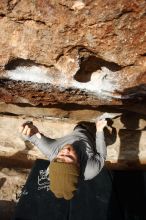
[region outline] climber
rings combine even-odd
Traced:
[[[82,123],[77,125],[74,129],[72,133],[61,138],[53,139],[45,136],[39,132],[38,127],[34,126],[32,122],[27,122],[22,125],[19,129],[19,131],[24,138],[25,136],[25,140],[29,141],[38,147],[47,157],[50,162],[49,169],[50,189],[54,194],[58,198],[63,198],[69,200],[73,197],[77,189],[79,184],[79,180],[89,180],[95,177],[101,170],[104,165],[104,163],[106,156],[106,145],[105,145],[103,128],[106,126],[107,122],[104,118],[100,120],[96,120],[95,125],[95,132],[96,134],[94,138],[93,133],[86,124]]]

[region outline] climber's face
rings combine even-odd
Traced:
[[[72,145],[68,144],[64,146],[59,152],[56,158],[56,161],[61,162],[69,163],[73,163],[78,164],[78,160],[77,155]]]

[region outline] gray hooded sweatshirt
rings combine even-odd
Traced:
[[[106,158],[106,147],[104,137],[104,133],[103,131],[99,132],[96,132],[96,138],[92,135],[91,131],[88,130],[86,126],[82,125],[77,125],[74,129],[72,133],[61,138],[53,139],[52,139],[41,134],[41,138],[40,139],[35,135],[32,136],[26,139],[28,140],[39,148],[42,153],[45,154],[50,162],[54,159],[55,159],[60,150],[67,144],[71,144],[74,148],[78,156],[80,165],[80,177],[85,180],[89,180],[95,177],[101,170],[104,165],[104,162]]]

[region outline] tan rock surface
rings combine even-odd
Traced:
[[[71,132],[79,120],[51,118],[47,118],[40,117],[38,118],[22,116],[10,116],[6,115],[4,116],[0,116],[0,131],[1,135],[0,144],[0,158],[1,164],[4,164],[10,167],[12,166],[23,167],[31,167],[36,158],[46,158],[35,146],[23,141],[18,132],[18,127],[24,122],[28,120],[32,120],[37,127],[39,128],[40,132],[50,137],[55,138],[61,137]],[[105,130],[105,134],[107,145],[108,153],[106,162],[109,168],[121,169],[125,169],[129,168],[135,169],[140,167],[143,168],[143,165],[146,164],[146,144],[145,140],[146,134],[146,116],[129,112],[123,114],[120,118],[109,120],[107,129]]]
[[[14,209],[16,200],[16,195],[22,185],[25,181],[28,171],[24,173],[22,167],[30,168],[37,158],[45,158],[36,147],[24,142],[19,136],[17,130],[19,125],[26,120],[32,120],[39,128],[43,133],[52,137],[60,137],[68,133],[72,130],[76,123],[82,120],[88,121],[92,121],[103,112],[121,112],[125,114],[119,118],[109,121],[109,126],[106,132],[106,139],[108,146],[108,151],[106,164],[109,168],[120,169],[145,169],[146,159],[146,71],[146,0],[133,0],[129,1],[125,0],[87,0],[81,1],[77,0],[73,1],[57,0],[37,0],[33,1],[27,0],[0,0],[0,7],[0,126],[0,166],[0,208],[2,211],[0,218],[9,219]],[[21,170],[12,169],[15,166]]]
[[[116,1],[99,0],[89,1],[51,1],[41,0],[31,1],[27,0],[21,1],[16,0],[12,1],[0,1],[0,27],[2,31],[0,33],[0,65],[1,69],[0,90],[0,100],[9,103],[29,103],[34,105],[61,104],[70,103],[84,105],[96,106],[104,104],[111,105],[123,105],[134,102],[145,102],[146,90],[146,79],[145,75],[146,71],[146,18],[145,16],[146,4],[145,0],[131,1],[124,0]]]
[[[21,190],[26,181],[26,179],[29,173],[29,170],[23,169],[17,169],[2,167],[0,167],[0,216],[1,220],[10,220],[12,217],[13,216],[16,204],[20,196],[21,192]]]

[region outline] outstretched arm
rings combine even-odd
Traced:
[[[38,147],[42,153],[48,157],[48,159],[49,159],[53,149],[53,147],[56,141],[55,139],[51,139],[51,138],[45,136],[39,132],[38,128],[35,125],[34,126],[32,122],[26,122],[20,126],[19,131],[24,139],[24,140],[28,140],[29,141]]]
[[[107,121],[104,119],[100,120],[97,120],[96,123],[96,150],[99,155],[105,159],[106,159],[107,150],[106,147],[104,134],[103,130],[106,125],[107,125]]]
[[[101,170],[103,168],[106,157],[106,153],[107,153],[103,130],[107,123],[107,121],[103,119],[96,122],[96,154],[92,157],[88,159],[84,175],[85,176],[85,180],[88,180],[94,178]]]

